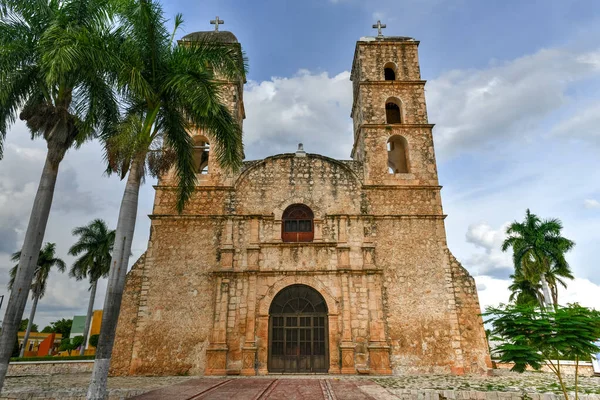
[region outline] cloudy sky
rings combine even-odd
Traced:
[[[352,97],[349,75],[355,43],[361,36],[374,35],[370,26],[379,19],[388,25],[383,34],[409,36],[419,39],[422,77],[428,81],[426,92],[430,122],[435,123],[434,136],[450,248],[476,278],[482,306],[507,301],[508,276],[511,272],[510,256],[499,251],[507,223],[522,219],[526,208],[544,218],[560,218],[564,224],[564,234],[578,244],[568,257],[576,278],[561,295],[562,302],[577,302],[600,309],[600,276],[594,250],[600,241],[600,63],[600,4],[595,0],[508,0],[495,2],[475,0],[272,0],[247,2],[240,0],[165,0],[167,17],[183,12],[186,23],[179,36],[194,31],[212,29],[208,22],[217,15],[227,22],[220,29],[235,32],[250,60],[250,71],[245,89],[246,120],[244,127],[247,159],[294,151],[297,142],[303,142],[307,151],[344,159],[349,158],[352,142],[350,112]],[[71,263],[66,253],[72,243],[71,228],[101,217],[114,227],[124,184],[115,177],[105,177],[100,145],[88,143],[79,150],[69,152],[62,164],[45,241],[57,242],[58,254]],[[43,141],[31,141],[23,124],[16,124],[8,135],[4,158],[0,163],[0,295],[5,293],[10,254],[20,248],[46,151]],[[88,285],[54,273],[45,298],[39,303],[36,321],[41,328],[51,320],[86,313]],[[142,188],[137,229],[130,264],[145,250],[154,193],[150,181]],[[96,307],[101,309],[106,285],[104,281],[98,291]]]

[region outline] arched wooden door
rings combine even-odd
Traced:
[[[291,285],[279,292],[273,300],[270,307],[269,330],[269,351],[268,366],[269,372],[291,373],[328,372],[328,343],[327,306],[322,296],[314,289],[305,285]]]

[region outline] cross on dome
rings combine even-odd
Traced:
[[[378,36],[376,37],[383,37],[382,31],[380,31],[384,28],[386,28],[386,24],[381,24],[380,20],[378,20],[377,23],[372,26],[373,29],[377,29],[378,31]]]
[[[217,32],[220,30],[218,29],[220,24],[224,24],[224,20],[220,20],[218,15],[217,15],[215,20],[211,20],[210,23],[211,24],[215,25],[215,32]]]

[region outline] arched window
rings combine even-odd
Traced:
[[[194,166],[197,173],[204,174],[208,174],[208,164],[210,148],[210,145],[207,139],[203,136],[200,135],[193,138],[193,152]]]
[[[386,81],[391,81],[396,80],[396,67],[393,63],[389,62],[385,64],[384,69],[384,77]]]
[[[295,204],[288,207],[284,212],[282,218],[282,242],[312,242],[314,235],[314,225],[313,223],[314,215],[310,208],[302,204]]]
[[[395,135],[389,139],[387,144],[388,156],[388,166],[390,174],[403,173],[409,173],[409,168],[407,153],[407,143],[405,138],[401,136]]]
[[[394,98],[391,98],[386,101],[385,107],[386,111],[386,120],[387,124],[397,124],[401,123],[401,116],[400,101]]]

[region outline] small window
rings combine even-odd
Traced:
[[[402,122],[401,117],[400,102],[396,99],[391,98],[386,101],[385,107],[386,111],[386,120],[387,124],[398,124]]]
[[[388,170],[390,174],[403,173],[409,173],[407,151],[407,145],[406,140],[403,136],[394,135],[389,139],[387,144],[388,150]]]
[[[208,174],[208,163],[209,159],[210,145],[207,139],[203,136],[196,136],[193,140],[193,151],[194,165],[196,173],[203,174]]]
[[[396,67],[393,63],[389,62],[385,64],[384,69],[384,79],[387,81],[392,81],[396,80]]]
[[[314,235],[314,216],[310,208],[302,204],[295,204],[288,207],[284,212],[282,218],[282,240],[285,242],[312,242]]]

